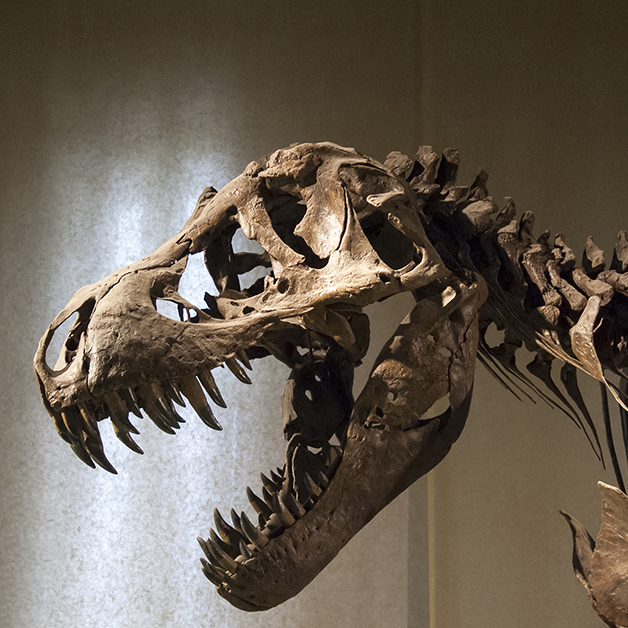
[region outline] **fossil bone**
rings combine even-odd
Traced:
[[[262,477],[261,497],[246,488],[257,522],[232,510],[230,525],[216,509],[209,539],[200,539],[203,572],[224,598],[248,611],[268,609],[299,593],[379,510],[443,459],[463,429],[471,398],[476,357],[513,395],[543,398],[581,426],[600,459],[604,450],[577,384],[577,370],[598,379],[624,407],[626,386],[616,388],[607,378],[608,372],[625,379],[628,356],[627,256],[626,233],[621,231],[609,271],[605,270],[603,251],[588,239],[581,269],[560,234],[551,247],[549,232],[535,239],[531,211],[517,220],[512,198],[500,210],[487,190],[487,175],[482,170],[471,186],[456,186],[459,153],[450,148],[441,156],[422,146],[414,159],[392,152],[383,165],[350,149],[323,143],[294,145],[255,162],[220,191],[207,187],[182,230],[150,255],[77,292],[47,330],[35,355],[35,370],[45,406],[58,432],[83,462],[116,472],[104,453],[97,423],[109,417],[119,440],[138,453],[143,452],[130,435],[139,433],[128,414],[146,415],[162,430],[172,435],[184,422],[174,407],[189,404],[209,428],[222,430],[211,404],[226,407],[211,371],[224,364],[241,382],[250,383],[251,360],[273,355],[292,369],[281,400],[286,446],[285,465]],[[353,374],[369,346],[369,322],[362,307],[404,291],[412,292],[417,303],[381,351],[362,393],[353,400]],[[178,286],[190,255],[202,254],[218,294],[206,296],[204,308],[180,296]],[[77,316],[54,367],[47,364],[46,353],[56,329],[73,314]],[[232,240],[238,230],[261,246],[261,253],[235,253]],[[542,387],[521,371],[515,357],[523,346],[536,354],[527,371]],[[181,320],[171,320],[158,312],[157,301],[176,303]],[[608,448],[620,487],[624,485],[607,419]],[[493,325],[505,331],[503,343],[491,347],[486,332]],[[550,371],[555,358],[563,361],[561,392]],[[244,288],[243,275],[254,270],[267,274]],[[430,410],[445,399],[448,408],[438,414]]]

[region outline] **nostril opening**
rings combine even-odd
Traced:
[[[75,336],[70,336],[71,331],[78,321],[78,312],[75,315],[68,318],[53,332],[53,336],[46,350],[45,359],[47,365],[53,369],[62,367],[65,363],[65,350],[74,351],[78,348],[78,342],[79,338]],[[68,346],[69,343],[76,346]]]
[[[73,359],[75,354],[79,347],[81,337],[85,332],[89,323],[89,320],[95,306],[95,299],[89,299],[79,308],[64,321],[53,331],[45,350],[44,355],[44,360],[47,366],[55,370],[60,370],[69,364]],[[51,356],[58,356],[54,364],[50,363]]]

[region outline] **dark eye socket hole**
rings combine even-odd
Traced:
[[[315,253],[301,236],[296,235],[294,231],[306,214],[307,208],[301,197],[289,194],[272,195],[269,193],[266,203],[270,207],[269,214],[271,221],[272,227],[283,242],[296,252],[304,256],[306,264],[311,267],[319,269],[325,267],[330,258],[321,258]]]
[[[413,261],[416,253],[414,243],[391,224],[384,213],[378,210],[370,213],[360,218],[360,223],[369,241],[383,262],[393,269],[402,268]]]

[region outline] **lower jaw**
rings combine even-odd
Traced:
[[[417,456],[422,448],[400,446],[404,439],[402,432],[386,432],[355,425],[351,426],[342,461],[331,483],[321,496],[315,507],[278,537],[270,540],[264,551],[247,561],[242,562],[233,576],[217,588],[219,594],[236,607],[246,611],[258,611],[270,609],[298,594],[324,569],[359,530],[401,492],[433,466],[431,461],[417,463]],[[390,446],[399,451],[396,468],[386,467],[384,461],[388,456]]]

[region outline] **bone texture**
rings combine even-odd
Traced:
[[[176,409],[188,404],[211,430],[222,430],[218,409],[226,405],[212,372],[223,366],[243,383],[251,383],[253,360],[273,356],[291,369],[280,403],[287,454],[282,464],[261,475],[261,489],[246,489],[253,513],[214,514],[214,528],[199,543],[203,552],[202,571],[223,597],[245,611],[269,609],[299,593],[373,516],[409,485],[440,462],[461,434],[471,401],[475,358],[518,398],[539,398],[561,411],[583,430],[598,458],[610,457],[620,486],[624,487],[609,414],[607,391],[621,404],[623,450],[628,451],[626,385],[615,386],[607,376],[624,378],[628,364],[628,239],[621,230],[609,267],[603,252],[590,237],[580,258],[567,245],[563,234],[534,236],[534,213],[527,211],[518,218],[513,199],[498,203],[488,192],[488,175],[481,170],[471,185],[457,185],[459,152],[449,148],[440,156],[425,145],[412,157],[393,151],[382,164],[355,151],[329,143],[293,145],[249,164],[243,173],[219,191],[206,187],[183,229],[149,256],[79,290],[50,325],[37,349],[34,366],[44,404],[58,433],[84,463],[115,473],[100,440],[99,423],[109,418],[117,438],[136,453],[143,453],[138,419],[146,417],[160,430],[173,436],[185,423]],[[614,605],[613,544],[606,541],[601,563],[584,529],[570,518],[578,546],[574,565],[601,617],[625,626],[623,601]],[[417,305],[382,349],[362,393],[353,400],[353,376],[369,346],[369,320],[362,308],[404,291],[412,292]],[[189,303],[177,290],[190,255],[202,255],[208,272],[204,303]],[[578,387],[578,371],[596,378],[604,391],[606,448]],[[56,329],[73,314],[77,316],[56,362],[46,353]],[[259,252],[238,251],[233,248],[237,232],[258,244]],[[161,315],[157,305],[164,300],[177,306],[180,321]],[[517,360],[523,347],[535,355],[524,370]],[[502,341],[492,346],[488,334],[493,327],[504,332]],[[552,369],[556,359],[564,363],[559,376]]]

